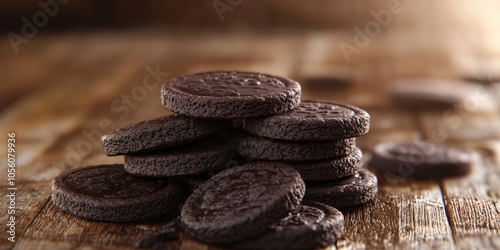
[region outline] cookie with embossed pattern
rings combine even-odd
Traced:
[[[374,199],[378,190],[378,180],[376,176],[368,170],[363,169],[354,175],[340,180],[317,183],[308,183],[307,187],[307,191],[305,195],[305,199],[324,203],[337,208],[344,208],[357,206],[368,202]]]
[[[276,139],[299,141],[336,140],[360,136],[367,133],[369,129],[370,116],[367,112],[354,106],[343,104],[329,102],[309,101],[304,101],[292,111],[287,113],[263,118],[251,119],[246,119],[243,126],[244,130],[255,135]]]
[[[239,154],[247,158],[277,161],[307,161],[324,160],[348,155],[352,153],[355,147],[355,138],[344,139],[335,141],[321,141],[309,142],[289,141],[268,139],[251,135],[240,136],[238,143],[238,150]]]
[[[129,174],[124,170],[123,165],[101,165],[75,169],[67,172],[55,178],[53,182],[52,193],[52,200],[57,208],[80,217],[94,220],[119,222],[134,221],[156,217],[170,212],[177,208],[179,204],[183,201],[185,189],[181,183],[175,180],[159,179],[149,179],[133,176]]]
[[[188,198],[181,211],[181,223],[184,230],[188,235],[198,240],[209,243],[231,243],[260,233],[266,230],[270,224],[277,222],[299,206],[305,191],[305,184],[297,171],[287,165],[281,163],[261,162],[254,162],[241,165],[221,172],[204,183]]]
[[[161,93],[162,103],[166,109],[181,114],[192,117],[218,119],[231,119],[261,117],[278,114],[290,111],[300,103],[301,88],[299,83],[293,80],[265,74],[248,72],[230,71],[214,71],[183,76],[169,80],[162,86]]]
[[[147,151],[184,144],[217,134],[232,129],[232,122],[228,121],[221,121],[202,119],[197,119],[176,115],[162,117],[134,124],[119,129],[106,135],[102,136],[102,141],[105,154],[110,156],[128,154]]]
[[[344,218],[341,212],[335,208],[321,203],[304,201],[296,211],[291,212],[288,216],[273,224],[263,233],[254,237],[232,244],[231,247],[238,249],[282,250],[296,250],[317,249],[326,247],[335,243],[344,233]]]

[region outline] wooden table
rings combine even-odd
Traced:
[[[395,48],[386,40],[375,41],[360,53],[353,55],[353,61],[348,65],[338,46],[339,42],[353,40],[348,32],[320,32],[257,34],[165,33],[157,31],[130,32],[73,33],[58,35],[41,35],[20,46],[20,52],[15,55],[7,40],[0,40],[0,71],[2,82],[0,86],[0,105],[1,151],[6,152],[7,132],[15,132],[17,165],[16,178],[17,196],[16,243],[8,241],[5,227],[6,215],[2,211],[2,234],[0,248],[29,249],[131,249],[135,237],[145,230],[156,228],[162,224],[119,224],[88,221],[57,210],[51,201],[51,180],[62,171],[79,166],[123,162],[123,157],[104,156],[99,139],[102,134],[128,124],[169,114],[160,104],[159,92],[162,81],[185,73],[218,69],[234,69],[265,72],[299,79],[320,67],[347,67],[356,72],[356,83],[349,88],[318,91],[303,85],[303,99],[325,99],[346,102],[365,108],[372,115],[371,132],[357,141],[368,159],[375,144],[382,141],[400,141],[420,139],[435,140],[465,147],[475,151],[478,157],[471,174],[465,177],[422,181],[394,178],[385,173],[379,173],[379,192],[374,203],[345,212],[346,236],[331,249],[393,248],[500,249],[500,118],[498,106],[484,105],[445,111],[413,112],[396,107],[388,102],[387,94],[393,80],[398,77],[426,75],[453,78],[460,77],[447,56],[439,53],[424,56],[418,51]],[[211,247],[188,240],[174,242],[173,246],[183,249],[206,249]],[[2,177],[0,207],[5,211],[8,206],[6,177]],[[499,99],[499,93],[490,88],[487,97],[470,95],[480,103],[487,103],[484,98]],[[6,174],[7,153],[1,153],[0,158],[2,173]]]

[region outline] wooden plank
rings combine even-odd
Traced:
[[[79,218],[64,212],[56,208],[50,200],[24,234],[22,239],[16,244],[14,249],[71,249],[80,248],[86,245],[92,247],[116,249],[133,249],[133,245],[135,237],[148,230],[158,229],[167,224],[175,215],[147,223],[113,223],[92,221]]]
[[[432,181],[424,182],[417,182],[413,180],[391,180],[378,173],[379,181],[379,192],[374,202],[361,208],[353,209],[344,212],[346,231],[346,235],[344,240],[337,242],[337,248],[342,249],[392,249],[396,248],[411,249],[429,249],[434,248],[453,249],[454,245],[451,231],[447,220],[440,189],[438,184]]]
[[[13,240],[17,242],[21,238],[22,234],[42,209],[45,205],[49,198],[47,195],[51,191],[50,183],[46,182],[34,183],[21,183],[17,183],[17,190],[14,190],[15,194],[15,214],[16,218],[15,223],[16,232],[15,237]],[[1,186],[0,195],[4,198],[0,200],[1,207],[5,210],[2,221],[7,225],[10,215],[7,210],[10,205],[10,201],[8,195],[11,191],[7,190],[7,186]],[[0,237],[0,249],[10,249],[14,244],[14,242],[8,240],[7,228],[4,232],[4,237]],[[5,229],[7,226],[3,225]]]
[[[465,177],[461,178],[446,179],[441,182],[447,211],[452,228],[457,247],[461,249],[500,249],[500,162],[498,156],[500,152],[500,140],[495,143],[489,143],[474,147],[472,149],[479,152],[480,156],[473,167],[472,173]]]

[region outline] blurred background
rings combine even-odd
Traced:
[[[349,103],[366,109],[372,113],[372,136],[370,142],[358,141],[365,151],[382,139],[405,140],[423,137],[443,141],[459,138],[471,139],[500,138],[499,103],[500,84],[500,2],[492,0],[471,1],[461,0],[387,0],[365,1],[316,0],[312,1],[285,0],[132,1],[60,0],[21,1],[6,0],[0,2],[0,113],[3,130],[19,130],[26,142],[41,151],[60,144],[61,152],[72,155],[67,145],[77,148],[81,140],[91,140],[92,147],[79,146],[78,156],[101,151],[99,135],[127,124],[168,114],[159,102],[160,83],[178,75],[211,70],[240,70],[255,71],[294,78],[302,83],[304,99],[323,99]],[[418,121],[421,109],[433,111],[423,121]],[[410,133],[415,127],[431,129],[426,134]],[[391,136],[384,132],[377,140],[377,128],[395,134]],[[62,135],[75,138],[57,144]],[[88,135],[81,131],[99,128],[98,132]],[[449,135],[443,138],[436,128],[448,131]],[[471,119],[469,113],[487,118]]]
[[[164,61],[170,58],[180,61],[189,61],[196,70],[209,62],[211,69],[237,68],[252,60],[274,61],[277,65],[284,61],[280,71],[268,72],[294,77],[331,70],[345,74],[346,68],[355,69],[356,81],[368,88],[386,88],[377,83],[388,82],[401,77],[428,77],[478,79],[500,79],[500,27],[499,2],[493,0],[471,1],[393,0],[361,1],[317,0],[313,1],[247,0],[173,1],[106,1],[60,0],[23,1],[8,0],[0,2],[1,42],[2,65],[0,72],[2,79],[1,92],[9,92],[8,96],[0,101],[0,107],[6,106],[33,85],[44,86],[52,82],[37,74],[50,74],[51,70],[59,70],[59,66],[46,61],[42,53],[50,54],[50,60],[58,60],[70,54],[75,58],[75,50],[83,50],[79,45],[85,44],[86,53],[100,53],[104,46],[116,47],[141,43],[145,46],[140,49],[138,57],[146,57],[148,53],[160,53],[152,46],[147,46],[148,42],[165,45]],[[288,70],[286,64],[293,65]],[[20,69],[25,74],[17,74]],[[94,39],[90,42],[81,40]]]

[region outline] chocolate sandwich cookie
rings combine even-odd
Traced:
[[[332,159],[316,161],[300,162],[284,162],[287,164],[295,168],[300,174],[304,181],[315,182],[336,180],[339,179],[356,174],[361,168],[363,163],[362,158],[362,151],[356,147],[353,152],[349,155],[336,158]]]
[[[56,207],[66,212],[85,218],[94,220],[120,222],[133,221],[159,216],[168,213],[177,207],[183,200],[185,190],[181,183],[175,180],[157,179],[148,179],[136,177],[129,174],[125,171],[122,165],[102,165],[75,169],[65,173],[55,178],[53,182],[52,195],[52,199]]]
[[[292,111],[287,113],[263,118],[251,119],[246,119],[243,126],[244,130],[255,135],[276,139],[299,141],[336,140],[355,137],[362,135],[368,132],[369,128],[370,117],[367,112],[354,106],[329,102],[309,101],[302,101],[299,106]]]
[[[204,173],[225,168],[235,160],[237,156],[237,152],[230,146],[225,138],[213,138],[185,145],[175,147],[164,150],[143,154],[125,155],[125,170],[130,173],[139,176],[162,177],[197,174]]]
[[[305,185],[298,172],[286,164],[267,162],[255,162],[245,164],[225,170],[214,176],[195,190],[185,203],[181,211],[181,223],[185,232],[190,236],[198,240],[209,243],[231,243],[260,233],[266,230],[270,224],[278,221],[292,211],[297,209],[305,191]]]
[[[248,158],[277,161],[309,161],[330,159],[332,158],[344,156],[351,154],[355,146],[355,139],[353,138],[334,141],[305,142],[274,140],[248,135],[238,140],[238,152],[243,156]]]
[[[337,181],[317,183],[308,183],[305,198],[308,200],[322,202],[337,208],[343,208],[357,206],[368,202],[374,199],[378,189],[377,185],[378,181],[376,175],[365,169],[363,169],[354,175]]]
[[[137,153],[138,152],[149,151],[160,148],[184,144],[220,133],[232,129],[232,121],[218,121],[202,119],[197,119],[175,115],[159,118],[130,125],[103,136],[102,139],[105,154],[110,156]]]
[[[177,113],[193,117],[220,119],[234,119],[243,118],[260,117],[278,114],[290,111],[300,103],[301,86],[296,81],[280,77],[257,73],[232,71],[214,71],[184,76],[167,81],[163,86],[161,92],[162,103],[167,109]]]
[[[302,203],[298,209],[292,212],[286,217],[271,225],[268,230],[261,234],[230,245],[237,249],[284,250],[297,250],[316,249],[323,248],[335,243],[339,238],[343,237],[344,231],[344,217],[340,211],[330,206],[316,202],[306,202]]]
[[[374,149],[373,155],[369,164],[381,171],[388,171],[402,177],[429,178],[435,178],[465,174],[470,171],[473,161],[473,157],[472,153],[461,148],[421,141],[417,142],[391,142],[378,144]]]

